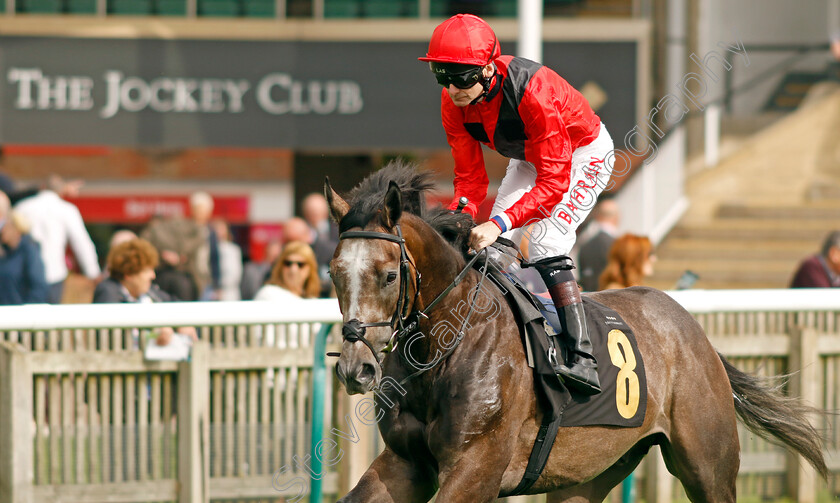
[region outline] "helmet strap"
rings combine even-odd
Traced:
[[[484,78],[483,75],[480,84],[482,85],[483,91],[477,98],[470,102],[470,105],[474,105],[481,102],[486,98],[488,98],[494,83],[499,84],[500,80],[495,78],[500,75],[494,65],[494,69],[493,73],[490,77]]]

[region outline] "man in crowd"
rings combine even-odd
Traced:
[[[580,283],[584,291],[598,291],[599,278],[607,263],[607,258],[611,247],[618,234],[618,227],[620,219],[619,207],[613,199],[603,199],[597,204],[593,211],[594,221],[586,232],[593,237],[584,241],[579,251],[578,264],[580,272]]]
[[[177,299],[187,301],[214,298],[214,292],[218,291],[220,272],[217,236],[210,229],[209,224],[214,208],[212,197],[204,192],[196,192],[190,198],[190,206],[191,218],[163,217],[155,217],[140,236],[153,244],[160,254],[160,263],[156,271],[158,283],[162,289]],[[209,263],[203,263],[202,257],[209,257]],[[209,246],[209,254],[204,252]]]
[[[318,273],[322,288],[321,296],[328,296],[332,285],[329,276],[329,265],[338,244],[338,228],[330,221],[328,203],[323,195],[319,193],[312,193],[304,198],[301,207],[303,217],[311,228],[312,239],[310,243],[315,254],[318,267]]]
[[[83,274],[91,280],[97,280],[101,273],[95,246],[85,226],[78,208],[63,198],[78,196],[82,181],[66,181],[57,176],[51,176],[48,182],[47,188],[30,197],[21,200],[15,206],[15,210],[25,217],[31,225],[31,236],[39,244],[49,286],[48,301],[53,304],[60,303],[63,295],[65,281],[69,273],[65,257],[65,252],[68,243]]]
[[[804,260],[799,266],[791,283],[791,288],[819,288],[840,287],[840,231],[833,231],[825,238],[820,254],[814,255]]]

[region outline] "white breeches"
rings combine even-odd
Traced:
[[[606,128],[602,123],[598,137],[586,146],[580,147],[573,152],[571,163],[571,179],[569,189],[564,195],[560,203],[550,210],[541,209],[541,215],[525,223],[519,228],[508,231],[502,235],[518,244],[524,249],[523,237],[527,241],[529,261],[569,254],[575,242],[576,230],[594,206],[598,196],[609,181],[614,163],[613,142]],[[498,190],[498,194],[491,212],[491,216],[499,215],[514,204],[527,192],[533,188],[536,178],[536,170],[533,164],[525,161],[511,159],[504,177]]]

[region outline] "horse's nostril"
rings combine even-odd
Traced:
[[[368,363],[364,363],[357,377],[357,379],[360,383],[365,382],[369,382],[375,379],[375,368],[372,364]]]

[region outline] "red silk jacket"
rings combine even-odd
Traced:
[[[498,72],[487,98],[479,103],[461,108],[454,105],[444,88],[441,95],[441,112],[443,125],[455,160],[454,199],[450,208],[456,208],[459,197],[466,196],[471,203],[465,210],[475,216],[477,207],[486,198],[488,183],[481,146],[482,142],[506,157],[528,161],[536,166],[537,176],[535,186],[505,212],[515,229],[535,218],[544,219],[554,206],[560,202],[569,188],[570,182],[572,153],[576,148],[590,144],[599,134],[601,122],[582,95],[554,71],[535,62],[510,56],[502,56],[494,60]]]

